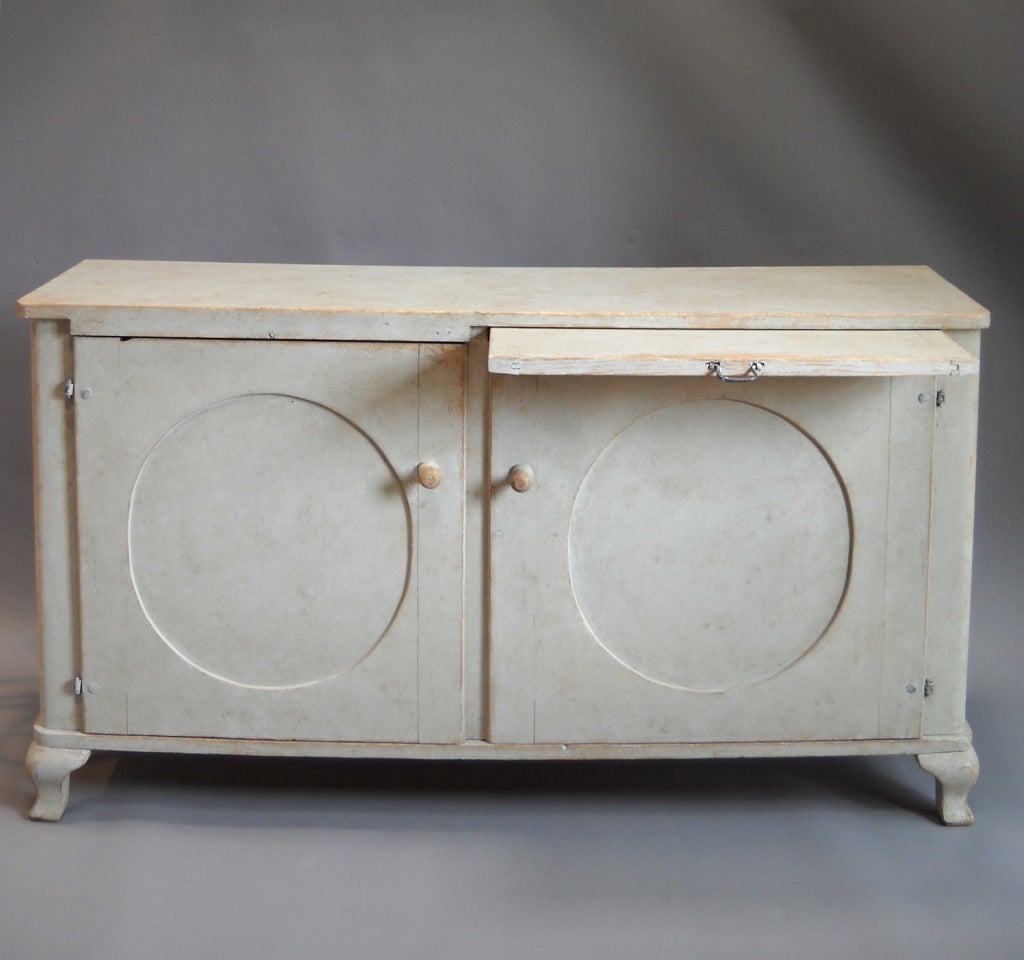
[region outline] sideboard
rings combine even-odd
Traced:
[[[19,301],[19,314],[32,321],[40,711],[26,765],[38,791],[31,817],[57,821],[67,806],[69,777],[95,750],[325,757],[566,759],[913,755],[936,780],[939,817],[948,825],[972,822],[967,796],[978,775],[965,709],[980,335],[989,313],[927,267],[685,268],[455,268],[241,264],[86,260]]]

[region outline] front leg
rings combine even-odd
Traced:
[[[941,820],[945,825],[970,825],[975,820],[967,802],[967,796],[978,779],[979,765],[977,755],[972,747],[959,752],[919,754],[917,760],[922,769],[936,778],[936,803]]]
[[[26,761],[26,769],[37,790],[37,798],[29,813],[32,819],[51,821],[59,821],[68,803],[70,774],[84,765],[90,757],[91,750],[46,747],[33,742],[29,746]]]

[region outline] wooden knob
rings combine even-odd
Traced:
[[[531,466],[523,464],[517,464],[510,469],[508,477],[509,484],[514,491],[521,493],[526,492],[531,489],[534,481],[534,472]]]
[[[439,466],[434,460],[428,460],[420,463],[417,468],[417,477],[418,481],[424,488],[431,489],[437,488],[441,482],[441,471]]]

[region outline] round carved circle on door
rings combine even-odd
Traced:
[[[149,453],[134,483],[129,514],[128,542],[130,571],[137,598],[153,629],[180,658],[217,679],[247,687],[278,689],[313,684],[349,669],[372,651],[394,621],[407,588],[411,558],[411,523],[408,503],[400,480],[379,447],[349,420],[314,402],[280,394],[258,394],[221,401],[175,424]]]
[[[849,576],[853,533],[847,493],[832,463],[813,439],[781,415],[745,401],[698,400],[678,403],[643,416],[617,435],[593,462],[576,495],[569,530],[569,571],[578,609],[597,642],[620,663],[652,682],[690,691],[721,692],[772,677],[799,661],[826,633],[841,606]]]

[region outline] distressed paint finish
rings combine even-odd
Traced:
[[[967,802],[968,794],[977,781],[979,774],[978,758],[973,748],[969,747],[963,751],[955,752],[923,753],[917,756],[919,765],[936,779],[936,805],[941,820],[945,825],[964,826],[974,823],[974,816]]]
[[[903,377],[890,380],[887,514],[891,528],[886,543],[884,621],[887,641],[884,645],[880,679],[879,728],[898,738],[920,736],[927,670],[925,659],[927,628],[929,540],[931,521],[931,491],[930,478],[937,391],[950,377]]]
[[[602,330],[504,329],[492,330],[489,368],[492,373],[516,375],[659,376],[708,376],[710,363],[720,363],[724,375],[743,376],[755,363],[759,377],[972,375],[978,372],[977,358],[940,331],[868,331]]]
[[[418,717],[417,742],[450,743],[463,739],[464,559],[464,512],[466,479],[464,441],[465,429],[466,347],[459,345],[429,343],[418,346],[418,445],[420,458],[438,463],[439,485],[430,489],[421,484],[415,488],[416,520],[416,597],[418,623],[417,662]]]
[[[967,823],[977,764],[964,714],[979,341],[989,313],[925,267],[562,269],[351,267],[86,261],[19,302],[19,313],[32,319],[41,713],[26,765],[39,793],[32,817],[58,820],[66,805],[69,776],[96,750],[290,756],[548,760],[913,754],[935,779],[942,822]],[[725,385],[706,368],[712,358],[730,375],[761,361],[760,383]],[[700,495],[696,510],[683,517],[681,501]]]
[[[929,552],[929,592],[927,642],[927,674],[932,683],[932,692],[925,702],[922,733],[957,733],[966,727],[967,664],[972,566],[979,379],[975,378],[943,382],[943,403],[935,409],[936,425],[932,472],[932,519]],[[974,331],[957,334],[963,345],[977,355],[980,348],[980,335]]]
[[[544,642],[541,570],[536,558],[547,477],[544,467],[535,470],[531,491],[519,494],[512,486],[510,472],[513,466],[539,462],[550,439],[531,430],[526,413],[539,388],[539,378],[496,378],[491,380],[490,524],[489,595],[489,711],[488,740],[502,744],[534,742],[538,655]]]
[[[500,268],[472,267],[316,266],[86,260],[19,301],[19,313],[26,318],[67,317],[73,334],[276,339],[468,340],[473,326],[798,329],[973,329],[988,325],[988,312],[925,266],[678,268]]]
[[[504,742],[619,742],[902,737],[915,725],[922,695],[879,687],[887,659],[923,673],[923,637],[884,622],[887,588],[924,616],[924,579],[886,568],[886,543],[922,535],[914,503],[927,502],[932,409],[916,402],[911,414],[927,440],[902,452],[912,470],[890,489],[890,387],[885,379],[810,380],[731,385],[692,379],[527,377],[496,377],[493,389],[492,473],[495,480],[514,463],[528,460],[536,474],[535,486],[523,495],[496,485],[492,524],[492,658],[499,658],[491,678],[492,738]],[[617,594],[600,582],[591,594],[601,606],[606,635],[576,588],[582,562],[572,541],[574,506],[586,492],[588,471],[645,418],[649,417],[672,456],[630,452],[634,473],[622,472],[589,510],[607,510],[609,538],[597,567],[620,565],[629,580],[637,544],[629,542],[629,512],[665,526],[661,560],[681,582],[690,575],[704,582],[707,564],[714,566],[715,597],[686,597],[685,584],[671,590],[656,569]],[[824,579],[829,554],[794,552],[785,545],[792,532],[782,526],[770,544],[757,546],[758,532],[737,518],[753,506],[784,516],[796,497],[813,503],[817,488],[803,490],[798,480],[818,459],[829,458],[849,506],[855,541],[845,594],[830,623],[838,592],[834,578]],[[752,417],[722,437],[722,448],[700,426],[700,418],[735,402],[778,424],[779,463],[770,472],[788,480],[775,492],[762,478],[772,449],[759,447]],[[643,664],[669,663],[666,645],[690,642],[717,648],[725,683],[699,677],[692,684]],[[680,451],[715,466],[723,459],[736,467],[731,481],[714,470],[705,482],[699,469],[682,481],[658,473]],[[687,488],[696,483],[703,489],[723,488],[714,507],[699,500],[687,505]],[[839,540],[833,524],[820,530],[841,558],[844,568],[850,540]],[[751,607],[714,611],[714,601],[747,593]],[[756,656],[751,667],[727,666],[744,648]],[[645,662],[621,654],[646,644],[654,648]],[[774,549],[786,570],[782,579],[767,565]],[[686,548],[669,557],[674,538]],[[791,632],[808,635],[794,646]]]
[[[90,749],[45,746],[33,741],[29,747],[26,759],[26,770],[37,791],[37,797],[29,812],[29,818],[54,822],[60,820],[68,804],[70,774],[85,765],[91,754]]]
[[[970,735],[902,740],[830,740],[682,743],[576,744],[572,743],[504,744],[472,739],[452,744],[279,740],[244,738],[128,736],[56,731],[35,725],[34,741],[42,746],[69,749],[246,756],[282,756],[443,760],[551,760],[555,759],[584,760],[699,759],[703,758],[873,756],[944,753],[960,753],[970,748]]]
[[[327,739],[456,740],[461,737],[459,666],[461,654],[462,414],[464,347],[446,346],[117,340],[92,338],[76,340],[76,377],[92,396],[77,395],[77,426],[85,728],[89,732]],[[447,481],[429,492],[417,482],[416,466],[427,458],[437,460]]]
[[[489,382],[487,369],[488,337],[486,330],[478,330],[468,344],[467,361],[466,418],[466,502],[464,555],[465,559],[465,622],[463,659],[464,729],[466,740],[486,740],[487,712],[489,575],[489,508],[490,498],[488,441],[489,433]]]
[[[65,395],[65,382],[72,378],[71,343],[65,320],[41,320],[32,325],[32,373],[36,579],[36,608],[41,722],[56,728],[78,729],[80,725],[79,704],[73,693],[73,677],[79,672],[76,543],[74,519],[74,450],[71,442],[72,404]]]

